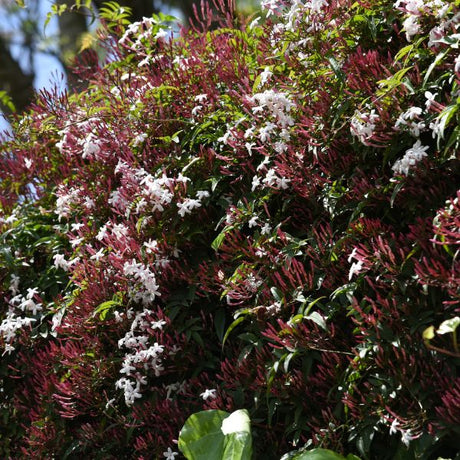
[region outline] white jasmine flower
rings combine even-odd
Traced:
[[[429,91],[427,91],[424,93],[426,100],[425,105],[427,109],[428,110],[429,110],[435,101],[435,97],[437,96],[437,93],[434,94]]]
[[[217,397],[216,390],[217,389],[207,389],[202,393],[200,395],[203,400],[214,399]]]
[[[403,29],[406,33],[406,37],[407,41],[411,41],[413,36],[417,34],[421,31],[421,27],[419,23],[418,22],[418,17],[413,15],[411,15],[407,17],[403,23]]]
[[[203,107],[202,105],[198,105],[193,108],[191,113],[193,117],[197,115],[199,112],[200,111],[201,111]]]
[[[133,141],[133,146],[135,147],[141,144],[147,139],[148,135],[145,133],[141,133],[136,136]],[[117,166],[118,168],[118,165]]]
[[[252,142],[253,143],[246,142],[245,144],[245,148],[246,148],[250,156],[252,156],[252,148],[256,146],[256,143]]]
[[[390,435],[395,434],[400,430],[398,430],[399,424],[399,423],[397,419],[395,418],[392,423],[390,427],[389,433]]]
[[[263,227],[261,229],[261,234],[263,235],[267,235],[271,232],[272,228],[268,223],[265,223]]]
[[[201,104],[207,100],[207,94],[200,94],[196,96],[195,97],[195,102],[199,102],[197,103]]]
[[[20,277],[12,273],[9,289],[14,297],[19,291],[19,287]]]
[[[351,121],[351,133],[359,138],[364,145],[368,145],[368,141],[372,138],[373,134],[376,127],[376,123],[379,119],[379,115],[375,113],[374,108],[369,113],[361,112],[357,111],[353,117]]]
[[[97,262],[102,258],[104,257],[104,248],[102,248],[90,257],[91,260],[95,260]]]
[[[248,224],[250,229],[251,228],[257,226],[258,216],[254,216],[249,220]]]
[[[91,158],[96,155],[101,151],[101,148],[99,142],[94,134],[90,133],[86,138],[84,142],[83,141],[82,159]]]
[[[255,127],[253,127],[246,129],[246,130],[244,134],[244,138],[246,139],[250,137],[253,137],[254,135]]]
[[[168,34],[166,30],[165,29],[161,29],[155,34],[154,39],[156,39],[157,40],[165,38]]]
[[[328,1],[326,0],[311,0],[307,2],[305,6],[309,8],[310,8],[311,11],[315,13],[320,13],[323,7],[327,7],[328,5]]]
[[[416,436],[413,436],[410,431],[411,430],[406,430],[408,431],[401,430],[401,440],[406,447],[408,447],[410,443],[413,439],[416,439]]]
[[[61,268],[66,271],[68,271],[70,267],[70,265],[68,261],[66,260],[64,255],[62,254],[55,254],[53,257],[55,267],[57,268]]]
[[[190,182],[190,178],[187,177],[182,175],[182,173],[179,173],[179,174],[176,180],[177,182],[181,182],[185,184],[185,183]]]
[[[272,14],[276,14],[279,7],[279,0],[262,0],[261,3],[261,8],[267,10],[266,16],[268,17]]]
[[[260,186],[261,181],[260,177],[256,176],[253,176],[252,182],[252,186],[251,191],[253,191],[259,186]]]
[[[350,267],[348,279],[351,280],[354,275],[358,275],[361,271],[363,266],[363,262],[361,259],[360,261],[354,262]]]
[[[269,81],[273,74],[269,67],[265,67],[264,71],[260,74],[261,79],[260,80],[259,86],[262,86]]]
[[[210,196],[210,195],[208,191],[197,191],[196,196],[197,194],[197,199],[202,200],[200,199],[207,198]]]
[[[58,326],[59,327],[61,325],[65,310],[64,308],[61,308],[58,312],[53,315],[52,320],[52,331],[54,332]]]
[[[227,131],[223,136],[218,138],[217,141],[226,145],[229,141],[229,139],[232,140],[234,139],[234,136],[233,136],[231,131],[229,130],[227,130]]]
[[[251,30],[256,26],[257,26],[261,18],[259,17],[261,16],[258,16],[250,23],[249,28]]]
[[[417,107],[413,106],[415,107],[411,107],[403,114],[403,118],[406,120],[412,120],[416,117],[422,114],[422,109],[419,107]]]
[[[429,127],[432,131],[432,135],[433,139],[437,137],[440,137],[442,133],[442,124],[440,119],[438,118],[437,118],[432,122],[430,123]]]
[[[407,150],[403,158],[396,161],[392,168],[396,174],[400,174],[407,175],[412,168],[422,159],[427,156],[426,150],[428,150],[429,146],[422,146],[420,140],[417,141],[411,148]]]
[[[164,325],[168,324],[163,320],[157,320],[159,321],[155,321],[151,322],[151,328],[154,329],[158,329],[162,330]]]
[[[182,203],[176,203],[176,204],[179,209],[178,214],[182,217],[184,217],[186,213],[187,214],[191,214],[191,211],[195,208],[201,207],[201,202],[198,200],[190,198],[186,198]]]
[[[70,228],[72,232],[75,232],[79,230],[80,228],[84,227],[84,224],[82,223],[72,223]]]
[[[146,252],[149,253],[156,252],[158,248],[158,242],[155,240],[149,239],[149,241],[143,243],[143,246],[146,247]]]
[[[171,451],[173,450],[169,447],[168,447],[167,451],[163,452],[163,456],[167,459],[165,460],[175,460],[175,456],[180,454],[176,453],[178,452]]]
[[[263,180],[263,183],[267,185],[268,186],[274,186],[277,178],[275,170],[272,168],[271,168],[267,171],[266,176]]]
[[[279,178],[278,176],[276,179],[278,189],[283,189],[283,190],[287,189],[289,185],[287,185],[291,182],[290,179],[283,177]]]

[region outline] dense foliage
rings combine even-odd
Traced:
[[[356,1],[346,0],[263,0],[263,20],[244,23],[232,14],[231,2],[213,13],[203,8],[195,27],[171,38],[166,17],[155,17],[127,26],[113,21],[104,39],[108,61],[102,65],[89,51],[79,70],[82,79],[90,79],[90,88],[76,95],[42,93],[29,114],[16,123],[14,138],[5,135],[0,162],[0,349],[0,458],[176,458],[179,431],[190,414],[211,408],[229,412],[246,408],[251,420],[254,458],[271,459],[308,445],[373,459],[455,457],[460,433],[460,352],[457,338],[460,304],[460,190],[459,137],[460,101],[460,2],[441,0]]]

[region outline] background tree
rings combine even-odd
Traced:
[[[56,68],[61,65],[66,77],[69,89],[81,89],[83,84],[71,70],[75,58],[81,49],[85,39],[88,40],[99,10],[106,3],[102,0],[78,2],[72,6],[72,1],[57,0],[52,7],[57,17],[56,31],[44,26],[47,6],[42,0],[31,0],[25,4],[21,0],[0,2],[0,10],[4,19],[0,24],[0,108],[6,116],[11,116],[13,107],[7,102],[12,102],[18,114],[23,112],[30,102],[34,93],[34,81],[36,77],[36,69],[40,64],[36,51],[41,51],[56,58]],[[134,22],[162,11],[178,10],[184,22],[193,16],[194,6],[200,0],[123,0],[121,4],[129,8],[131,13],[130,20]],[[254,0],[240,1],[247,8],[253,8],[255,4]]]

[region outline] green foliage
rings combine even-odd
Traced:
[[[292,452],[284,455],[281,460],[361,460],[356,455],[350,454],[345,457],[337,453],[327,449],[318,448],[310,450],[304,450],[297,452]]]
[[[218,410],[209,410],[192,414],[185,423],[179,435],[179,448],[188,460],[251,460],[252,456],[252,440],[249,416],[247,410],[240,410],[230,413]]]
[[[9,110],[12,112],[15,112],[15,107],[11,97],[10,97],[6,91],[0,91],[0,104],[4,106]]]
[[[172,38],[168,16],[157,15],[130,26],[127,10],[110,1],[101,11],[111,33],[107,35],[108,64],[79,70],[93,82],[86,91],[68,96],[45,95],[16,129],[16,138],[3,147],[0,189],[5,206],[2,216],[2,345],[21,365],[4,367],[8,416],[23,416],[24,441],[16,441],[17,452],[36,452],[44,458],[58,455],[169,457],[180,427],[179,448],[189,459],[279,458],[284,452],[304,446],[284,458],[356,460],[351,451],[366,459],[426,460],[453,452],[458,434],[458,315],[459,117],[456,12],[450,3],[441,16],[437,4],[412,16],[421,29],[402,30],[411,13],[385,0],[374,2],[318,2],[318,12],[298,2],[281,3],[264,26],[235,26],[233,13],[221,11]],[[40,200],[28,188],[32,179]],[[14,378],[25,386],[12,386]]]
[[[131,15],[132,8],[126,6],[122,6],[118,3],[113,1],[104,2],[102,7],[99,10],[100,18],[106,23],[109,30],[114,30],[120,27],[124,28],[130,23],[129,18]]]

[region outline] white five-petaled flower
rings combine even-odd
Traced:
[[[184,217],[186,213],[187,214],[191,214],[191,211],[195,208],[201,207],[201,203],[199,200],[190,198],[186,198],[182,203],[177,203],[177,207],[179,208],[178,214],[182,217]]]
[[[207,99],[207,94],[200,94],[196,96],[195,97],[195,101],[199,103],[200,104],[206,101]]]
[[[151,322],[151,328],[154,329],[158,329],[162,330],[163,326],[167,324],[166,321],[162,320],[157,320],[159,321],[155,321]]]
[[[203,191],[201,190],[196,192],[197,199],[200,200],[204,198],[208,198],[210,195],[208,191]]]
[[[169,447],[168,447],[167,451],[163,452],[163,456],[167,459],[165,460],[175,460],[175,456],[180,454],[176,453],[178,452],[171,451],[173,450]]]
[[[104,257],[104,248],[102,248],[90,257],[91,260],[95,260],[97,262],[102,258]]]
[[[216,390],[217,389],[207,389],[202,393],[200,395],[203,400],[207,401],[209,399],[214,399],[217,397]]]
[[[146,252],[149,253],[156,252],[158,249],[158,242],[155,240],[150,239],[149,241],[143,243],[143,246],[146,247]]]
[[[251,228],[257,226],[258,216],[254,216],[249,220],[248,224],[250,229]]]
[[[268,223],[265,223],[263,227],[261,229],[261,234],[263,235],[267,235],[271,232],[272,228]]]

